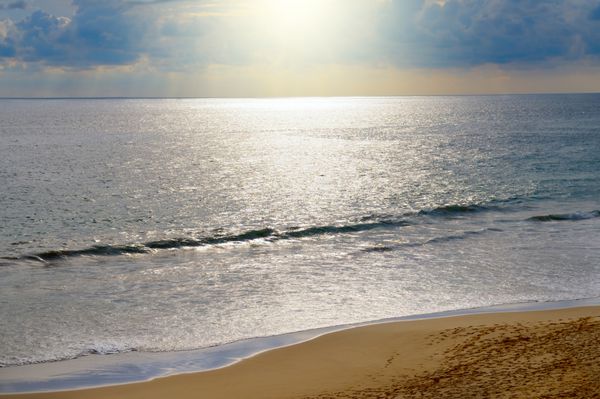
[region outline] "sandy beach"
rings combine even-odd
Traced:
[[[2,396],[7,399],[132,398],[320,398],[600,398],[600,306],[555,310],[475,315],[371,325],[329,334],[304,343],[263,353],[226,368],[202,373],[173,376],[142,383],[75,391]]]

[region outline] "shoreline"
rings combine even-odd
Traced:
[[[0,380],[0,387],[5,386],[0,395],[7,398],[12,396],[25,397],[30,394],[37,398],[67,391],[74,392],[88,392],[92,390],[116,389],[143,384],[150,384],[167,379],[221,372],[282,350],[291,350],[336,335],[363,329],[377,329],[388,326],[429,323],[452,324],[457,320],[474,317],[505,319],[510,319],[512,315],[527,315],[543,312],[575,312],[598,311],[600,303],[600,297],[569,301],[525,303],[495,306],[410,316],[307,331],[279,336],[253,339],[201,350],[188,352],[185,354],[197,356],[202,353],[210,352],[222,361],[227,360],[224,364],[213,363],[213,367],[198,369],[198,365],[187,363],[188,371],[171,366],[171,372],[150,376],[146,379],[130,378],[122,382],[103,383],[102,376],[92,370],[79,374],[80,378],[84,378],[86,383],[77,386],[66,384],[63,388],[38,390],[9,389],[16,384],[7,383],[6,372],[30,368],[30,370],[53,369],[59,374],[64,373],[64,369],[55,366],[79,360],[6,368]],[[112,367],[114,372],[129,374],[143,370],[144,362],[148,362],[147,357],[163,357],[164,362],[171,355],[171,361],[185,353],[170,353],[147,354],[135,353],[106,356],[92,356],[79,359],[83,366],[93,364],[104,373]],[[129,356],[133,362],[142,362],[142,367],[136,370],[132,365],[112,362]],[[227,348],[229,346],[235,347],[220,353],[219,349]],[[150,363],[146,363],[147,368],[152,368]],[[27,378],[27,372],[20,379]],[[245,354],[240,351],[246,350]]]
[[[149,398],[175,397],[181,399],[202,397],[211,398],[320,398],[413,397],[417,394],[421,397],[509,397],[559,397],[566,394],[570,397],[588,398],[600,392],[600,382],[596,378],[600,369],[597,361],[600,351],[597,343],[600,336],[600,305],[549,310],[476,314],[464,316],[384,323],[348,329],[325,335],[303,343],[265,352],[227,367],[211,371],[165,377],[146,382],[90,389],[32,394],[6,395],[6,399]]]

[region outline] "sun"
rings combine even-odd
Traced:
[[[247,24],[239,43],[249,49],[253,58],[259,62],[273,66],[284,67],[304,65],[311,66],[318,60],[328,62],[334,58],[336,54],[344,51],[356,41],[349,40],[348,32],[353,32],[353,14],[349,13],[349,9],[354,10],[346,3],[356,3],[346,0],[244,0],[244,17]]]
[[[331,12],[331,1],[325,0],[263,0],[261,5],[264,22],[272,33],[286,39],[300,39],[309,37],[313,38],[317,36],[325,34],[333,16]]]

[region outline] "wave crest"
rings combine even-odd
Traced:
[[[531,217],[526,220],[530,221],[539,222],[564,221],[575,221],[591,219],[600,217],[600,210],[595,210],[590,212],[579,212],[564,214],[553,214],[543,215]]]

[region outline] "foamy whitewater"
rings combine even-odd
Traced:
[[[600,296],[600,95],[534,95],[526,96],[270,99],[218,99],[0,100],[0,365],[5,374],[16,366],[125,352],[160,353],[207,348],[245,339],[381,319],[502,304],[567,300]]]

